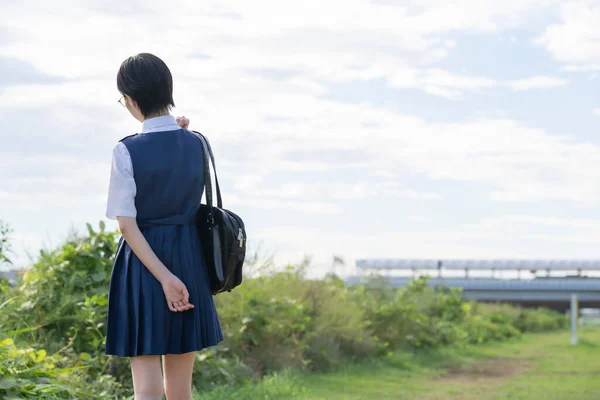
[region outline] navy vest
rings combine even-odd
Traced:
[[[174,131],[152,132],[133,135],[122,139],[122,143],[127,147],[131,157],[136,187],[135,205],[137,212],[137,221],[140,228],[164,225],[181,225],[194,224],[196,216],[204,190],[204,155],[201,141],[196,134],[184,129]]]

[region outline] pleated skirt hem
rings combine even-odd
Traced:
[[[185,349],[175,352],[155,352],[151,351],[147,352],[143,351],[137,352],[136,353],[132,352],[119,351],[111,349],[106,348],[105,353],[106,355],[110,356],[127,357],[146,356],[154,355],[158,356],[171,355],[179,355],[199,351],[215,346],[224,340],[219,340],[219,341],[202,346],[196,346],[196,348]]]

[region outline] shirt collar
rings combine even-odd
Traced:
[[[175,118],[171,115],[165,115],[144,120],[142,127],[142,133],[155,132],[170,131],[182,129],[177,123]]]

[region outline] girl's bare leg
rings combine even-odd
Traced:
[[[192,400],[192,379],[193,367],[195,359],[195,352],[175,355],[163,355],[164,384],[167,400]]]
[[[162,377],[160,365],[160,356],[138,356],[130,358],[130,362],[134,386],[135,400],[162,400],[163,394],[163,390]]]

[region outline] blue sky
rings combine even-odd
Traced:
[[[600,231],[600,161],[598,75],[600,71],[600,38],[596,26],[600,16],[600,1],[523,0],[512,2],[458,0],[450,4],[437,0],[335,1],[178,2],[175,8],[158,1],[131,2],[66,0],[57,2],[28,1],[0,6],[0,102],[0,218],[13,225],[16,264],[23,265],[43,246],[57,245],[70,231],[104,219],[111,151],[119,139],[141,128],[117,103],[116,72],[123,59],[138,52],[152,52],[164,59],[174,73],[176,114],[189,116],[193,128],[206,133],[215,151],[226,205],[245,218],[251,245],[275,256],[276,263],[299,262],[304,254],[313,256],[312,274],[319,275],[328,269],[334,254],[342,254],[351,268],[356,258],[385,257],[414,258],[596,258]]]

